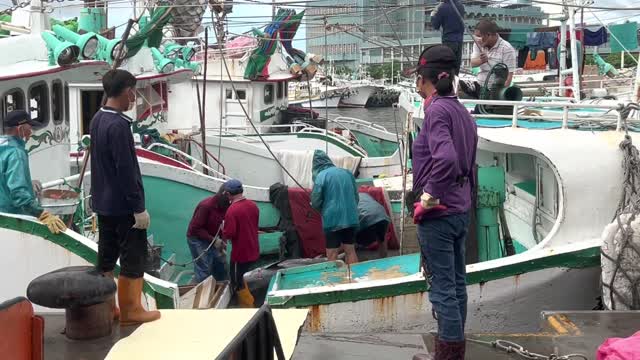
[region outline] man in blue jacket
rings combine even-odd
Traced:
[[[462,51],[464,31],[465,24],[462,19],[465,13],[465,9],[460,0],[440,0],[442,1],[431,14],[431,22],[434,29],[438,30],[442,29],[442,44],[447,46],[452,49],[455,55],[456,59],[455,73],[458,74],[461,66]]]
[[[36,192],[40,186],[40,182],[31,180],[28,155],[25,146],[32,133],[32,126],[39,124],[31,120],[30,114],[23,110],[16,110],[7,114],[4,120],[4,135],[0,136],[0,212],[15,214],[28,215],[36,217],[54,233],[59,233],[66,230],[65,224],[56,216],[42,209],[36,196]]]
[[[358,191],[353,174],[347,170],[335,166],[325,152],[320,150],[315,150],[313,159],[312,176],[314,184],[311,196],[311,206],[321,213],[326,242],[327,257],[330,262],[337,259],[339,249],[342,244],[346,256],[346,263],[350,264],[358,262],[354,243],[359,224],[358,211]]]
[[[104,107],[97,112],[91,123],[91,190],[93,211],[98,214],[99,230],[98,257],[97,268],[108,276],[112,276],[118,258],[120,258],[120,273],[118,279],[118,299],[120,311],[114,306],[114,318],[120,316],[120,325],[130,325],[153,321],[160,318],[159,311],[146,311],[141,304],[144,271],[147,252],[147,229],[150,224],[150,218],[145,206],[144,190],[139,165],[137,159],[131,127],[132,119],[122,113],[133,108],[136,98],[136,78],[129,72],[117,69],[107,72],[102,79],[104,91],[108,99]]]

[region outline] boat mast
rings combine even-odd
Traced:
[[[580,93],[580,76],[579,61],[578,57],[576,32],[575,15],[575,8],[569,8],[569,21],[570,33],[571,49],[573,81],[573,91],[576,101],[580,101],[581,98]]]
[[[561,89],[565,86],[564,83],[564,72],[566,69],[566,57],[567,53],[566,44],[566,35],[567,31],[566,20],[566,13],[561,20],[560,37],[560,41],[559,54],[558,54],[560,62],[559,67],[559,89]],[[566,11],[566,7],[564,7],[563,10]],[[560,95],[561,93],[557,94]]]

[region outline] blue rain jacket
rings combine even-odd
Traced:
[[[25,142],[20,138],[13,136],[0,136],[0,212],[35,216],[39,216],[43,211],[33,191],[30,173],[28,155],[25,148]]]
[[[311,206],[322,213],[323,229],[326,233],[352,227],[357,229],[359,224],[358,211],[358,192],[354,176],[348,170],[336,167],[331,161],[324,151],[318,150],[314,152],[312,172],[314,184],[311,196]]]

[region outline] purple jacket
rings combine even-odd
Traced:
[[[475,169],[476,150],[478,141],[476,123],[464,106],[459,102],[456,96],[438,97],[434,98],[430,105],[426,107],[423,126],[421,130],[413,144],[413,190],[421,195],[423,191],[430,194],[448,208],[445,212],[428,212],[428,217],[436,217],[467,212],[472,206],[471,196],[475,183],[474,173]]]

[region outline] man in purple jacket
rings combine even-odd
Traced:
[[[120,257],[120,273],[118,279],[118,299],[120,311],[114,306],[114,318],[119,316],[121,325],[132,325],[156,320],[160,318],[160,311],[146,311],[141,304],[144,271],[147,252],[147,229],[150,224],[150,218],[145,206],[145,199],[141,173],[137,159],[131,127],[132,119],[122,113],[129,110],[135,105],[136,95],[136,78],[128,71],[116,69],[106,73],[102,80],[107,102],[96,114],[92,120],[90,128],[91,140],[91,192],[92,210],[98,214],[99,235],[97,269],[108,276],[112,276],[117,261]]]
[[[421,354],[415,356],[413,360],[432,359],[463,360],[465,347],[464,329],[466,317],[467,297],[465,275],[465,243],[469,222],[469,214],[472,204],[476,150],[478,139],[475,121],[454,94],[453,88],[455,56],[451,49],[443,45],[435,45],[424,50],[414,71],[417,75],[417,90],[424,97],[435,93],[431,102],[425,108],[424,124],[413,145],[413,191],[420,194],[420,202],[415,213],[420,213],[418,220],[418,236],[424,261],[426,279],[431,285],[429,296],[438,324],[438,333],[435,356]]]

